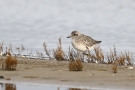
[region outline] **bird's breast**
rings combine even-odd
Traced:
[[[82,43],[78,42],[74,40],[72,40],[72,45],[75,49],[79,51],[84,52],[87,50],[86,45],[85,45]]]

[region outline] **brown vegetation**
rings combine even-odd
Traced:
[[[68,67],[70,71],[82,71],[83,67],[82,62],[79,60],[75,60],[77,61],[69,61],[69,66]]]
[[[69,67],[68,65],[69,70],[74,71],[81,71],[83,67],[81,63],[82,62],[84,62],[85,58],[88,62],[89,63],[97,63],[108,64],[112,64],[113,67],[112,68],[113,72],[116,73],[117,73],[117,66],[120,65],[133,65],[132,59],[133,59],[130,53],[128,52],[124,52],[126,53],[120,52],[122,53],[118,54],[117,53],[115,45],[113,51],[110,47],[110,53],[106,53],[108,54],[105,56],[102,51],[102,50],[99,46],[95,48],[94,49],[94,53],[90,53],[90,52],[89,50],[87,55],[86,53],[82,54],[81,52],[76,51],[72,48],[71,50],[69,46],[69,48],[68,55],[66,55],[62,49],[61,37],[60,39],[59,37],[59,43],[57,48],[55,50],[54,48],[52,54],[53,54],[51,57],[51,53],[47,50],[45,42],[44,45],[43,44],[45,51],[48,56],[55,59],[55,60],[62,61],[69,60]],[[86,59],[84,55],[86,55],[87,59]]]
[[[70,60],[75,61],[79,59],[80,61],[84,62],[84,54],[82,54],[82,53],[77,51],[76,53],[75,50],[72,48],[71,50],[69,46],[69,50],[67,58],[69,58],[66,60]]]
[[[10,52],[7,52],[7,56],[5,58],[1,58],[1,65],[3,70],[16,70],[17,65],[17,61],[16,57],[11,56]]]
[[[3,89],[4,90],[16,90],[16,85],[14,84],[10,84],[6,83],[8,84],[3,85],[5,84],[2,85]]]
[[[113,63],[112,68],[113,73],[117,73],[117,66],[118,65],[114,64]]]
[[[88,54],[84,54],[88,57],[88,61],[90,64],[90,62],[103,63],[104,63],[104,56],[102,51],[100,47],[99,46],[95,48],[94,47],[94,52],[96,53],[93,54],[92,55],[88,49]]]
[[[116,67],[119,65],[133,65],[133,59],[131,53],[127,52],[128,51],[122,52],[118,54],[116,50],[116,49],[115,45],[113,51],[110,47],[110,52],[105,55],[106,54],[103,54],[102,50],[99,46],[95,48],[94,49],[94,53],[90,53],[90,51],[88,51],[88,54],[82,54],[82,53],[77,51],[72,48],[69,47],[69,50],[67,55],[64,51],[63,52],[61,39],[60,37],[58,41],[58,45],[56,49],[48,50],[47,47],[46,43],[43,44],[44,50],[46,53],[46,55],[48,55],[50,60],[54,59],[58,61],[69,61],[69,70],[81,71],[83,67],[81,63],[82,62],[87,61],[89,63],[97,63],[108,64],[112,64],[113,66],[113,68],[112,69],[117,72]],[[4,58],[1,58],[0,62],[2,67],[2,69],[11,70],[16,70],[17,63],[17,59],[10,54],[10,50],[13,54],[12,47],[12,46],[10,43],[9,47],[9,51],[8,52],[6,47],[6,54],[7,54],[9,55]],[[24,50],[25,50],[24,46],[20,46],[22,47],[17,49],[19,53]],[[4,50],[3,49],[3,41],[1,45],[0,43],[0,51]]]
[[[49,59],[52,59],[53,58],[59,61],[63,61],[67,60],[67,57],[62,48],[62,44],[61,39],[60,37],[59,40],[58,47],[57,48],[52,50],[54,52],[50,53],[50,50],[47,49],[47,46],[45,42],[43,44],[44,50],[49,57]],[[52,54],[52,55],[51,56],[51,54]]]
[[[17,64],[17,59],[15,57],[11,56],[7,56],[5,60],[5,69],[8,70],[16,70]]]
[[[55,49],[53,49],[53,56],[56,60],[60,61],[58,60],[62,61],[67,60],[64,52],[62,48],[61,38],[59,38],[59,43],[57,48]]]
[[[44,42],[44,46],[43,44],[46,53],[48,56],[55,59],[59,61],[68,60],[76,61],[74,60],[80,59],[80,61],[84,61],[84,55],[86,55],[88,59],[87,60],[90,64],[90,62],[95,63],[110,64],[112,64],[117,61],[117,65],[131,65],[133,64],[131,56],[129,52],[125,52],[125,55],[122,51],[121,54],[117,54],[116,48],[114,45],[114,50],[111,50],[111,47],[110,49],[110,53],[106,53],[108,54],[105,56],[102,51],[102,50],[99,46],[95,48],[94,49],[94,53],[90,53],[90,52],[89,50],[87,55],[86,53],[84,54],[83,54],[79,52],[74,51],[74,49],[70,49],[70,48],[69,46],[69,51],[67,56],[62,49],[61,37],[60,39],[59,37],[59,43],[57,48],[55,49],[53,49],[53,56],[51,57],[51,52],[50,54],[46,47],[46,45]]]

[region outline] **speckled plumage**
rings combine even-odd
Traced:
[[[82,52],[86,52],[88,48],[90,51],[95,45],[100,43],[102,41],[97,41],[93,39],[89,36],[87,36],[83,34],[81,34],[81,33],[77,31],[73,31],[69,37],[67,38],[72,38],[72,46],[77,50]]]

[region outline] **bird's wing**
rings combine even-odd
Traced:
[[[80,36],[84,38],[79,38],[81,39],[79,40],[85,42],[86,46],[92,46],[96,44],[96,41],[90,37],[82,34],[82,36]]]

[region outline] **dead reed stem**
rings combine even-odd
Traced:
[[[52,58],[50,52],[48,51],[46,43],[45,42],[43,43],[44,51],[45,51],[47,56],[49,56],[49,60],[53,59]]]

